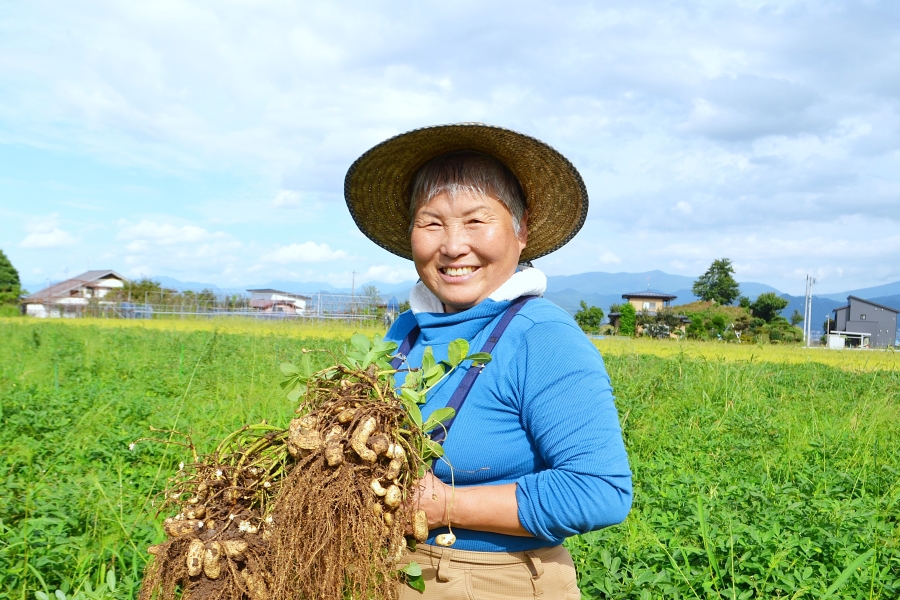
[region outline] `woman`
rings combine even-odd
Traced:
[[[368,237],[391,252],[413,260],[420,279],[410,295],[411,310],[400,315],[386,336],[401,345],[408,366],[420,366],[425,347],[431,347],[438,360],[446,358],[449,342],[463,337],[476,352],[488,344],[492,357],[466,394],[459,391],[468,369],[460,368],[430,393],[422,416],[464,397],[444,442],[445,456],[421,482],[413,503],[427,511],[431,537],[406,559],[422,564],[426,585],[425,595],[404,588],[400,598],[580,598],[573,562],[561,543],[567,537],[622,522],[631,506],[631,477],[608,377],[599,354],[567,313],[540,297],[546,287],[546,276],[523,263],[557,250],[578,232],[587,214],[587,194],[579,173],[562,155],[536,139],[501,128],[469,123],[418,129],[385,141],[358,158],[345,179],[345,199],[358,226]],[[436,536],[451,530],[457,539],[451,547],[436,546]]]

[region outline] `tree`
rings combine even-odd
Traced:
[[[580,303],[580,310],[574,314],[574,318],[582,330],[588,333],[595,333],[599,331],[600,325],[603,318],[604,314],[601,308],[594,306],[588,307],[583,299]]]
[[[802,314],[796,309],[795,309],[792,314],[790,318],[790,322],[792,326],[797,326],[803,322],[804,318]]]
[[[15,268],[2,250],[0,250],[0,304],[12,303],[16,302],[21,292],[21,283],[18,271]]]
[[[364,304],[364,312],[367,314],[376,314],[378,305],[381,301],[380,292],[376,286],[372,285],[366,285],[361,289],[361,294]]]
[[[620,306],[619,333],[620,335],[635,336],[636,332],[636,311],[634,307],[631,303],[626,303]]]
[[[779,317],[779,313],[789,304],[788,300],[778,296],[773,292],[766,292],[758,296],[756,300],[750,306],[753,316],[762,319],[767,323],[771,323]]]
[[[709,269],[694,282],[691,292],[705,301],[712,301],[722,305],[731,305],[740,294],[739,285],[732,276],[734,272],[730,259],[722,258],[713,261]]]

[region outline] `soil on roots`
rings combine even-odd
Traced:
[[[396,569],[397,554],[405,547],[404,528],[407,518],[402,506],[394,513],[391,526],[386,525],[381,511],[376,509],[370,484],[376,476],[372,466],[346,462],[335,468],[329,467],[321,456],[315,456],[306,466],[293,469],[284,483],[273,513],[274,525],[270,546],[270,567],[272,571],[272,598],[333,599],[349,597],[394,599],[398,597],[396,577],[392,574]]]

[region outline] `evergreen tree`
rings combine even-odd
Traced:
[[[762,319],[767,323],[772,323],[779,315],[780,311],[784,309],[790,303],[787,299],[779,297],[773,292],[766,292],[758,296],[756,301],[751,304],[751,309],[753,316]]]
[[[601,308],[594,306],[588,307],[583,299],[580,303],[580,310],[574,314],[574,318],[582,330],[587,333],[598,332],[603,318],[604,314]]]
[[[11,303],[16,302],[21,291],[21,283],[18,271],[17,271],[3,251],[0,249],[0,304]]]
[[[712,301],[722,305],[729,305],[740,296],[739,285],[732,276],[734,272],[730,259],[725,258],[714,260],[709,269],[694,282],[692,289],[693,294],[705,301]]]
[[[631,303],[626,303],[621,305],[620,309],[619,330],[620,335],[632,336],[632,337],[636,335],[636,310]]]

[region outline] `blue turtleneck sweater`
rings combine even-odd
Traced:
[[[632,495],[631,477],[609,379],[599,353],[568,314],[547,300],[537,298],[526,304],[510,323],[452,425],[444,444],[446,461],[435,461],[434,472],[442,481],[460,486],[517,483],[518,520],[534,537],[513,536],[454,528],[457,549],[480,551],[522,551],[559,544],[567,537],[622,522],[630,508]],[[469,341],[471,352],[479,351],[510,301],[485,300],[469,310],[452,314],[407,311],[400,316],[385,337],[399,344],[416,323],[422,332],[408,355],[409,366],[420,366],[425,346],[432,347],[436,360],[446,359],[448,344],[459,337]],[[446,404],[466,372],[463,366],[430,392],[422,411],[424,417]],[[432,530],[429,544],[446,529]],[[398,385],[406,375],[398,374]]]

